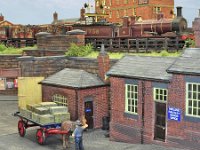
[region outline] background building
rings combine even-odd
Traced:
[[[121,23],[122,21],[122,19],[121,18],[125,16],[135,16],[140,17],[144,20],[152,19],[156,19],[159,13],[164,15],[164,18],[173,18],[174,16],[174,0],[96,0],[95,2],[96,12],[98,13],[109,14],[106,16],[106,20],[110,22],[117,22]]]

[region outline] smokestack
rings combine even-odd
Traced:
[[[85,9],[83,7],[80,11],[80,20],[83,21],[85,20]]]
[[[182,17],[182,7],[178,6],[177,9],[177,17]]]
[[[123,25],[124,27],[128,27],[129,25],[129,19],[128,21],[129,18],[127,16],[123,18]]]
[[[57,22],[58,20],[58,15],[56,11],[53,15],[53,19],[55,20],[52,21]]]
[[[1,13],[0,16],[0,21],[4,21],[4,17]]]

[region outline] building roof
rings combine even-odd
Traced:
[[[42,84],[46,84],[65,87],[80,88],[84,88],[91,87],[102,86],[106,84],[96,75],[91,73],[89,73],[83,70],[77,69],[72,69],[66,68],[48,77],[42,81],[41,82]]]
[[[177,59],[167,70],[167,72],[171,73],[175,73],[190,74],[194,74],[192,75],[196,74],[200,75],[200,48],[187,48],[189,49],[185,49],[185,50],[181,57],[177,58]]]
[[[167,81],[167,82],[171,79],[172,75],[167,73],[166,70],[170,65],[174,62],[175,58],[167,57],[153,57],[135,56],[125,56],[112,67],[107,73],[108,76],[115,76],[133,78],[143,79],[154,80],[158,80]]]
[[[70,18],[66,19],[62,19],[55,21],[51,22],[54,24],[73,24],[77,22],[78,20],[79,22],[79,18]]]

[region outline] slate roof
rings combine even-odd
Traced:
[[[80,88],[84,88],[91,87],[102,86],[106,84],[97,76],[95,74],[89,73],[83,70],[77,69],[72,69],[66,68],[48,77],[42,81],[41,82],[42,84],[46,84],[58,86],[65,87]]]
[[[167,72],[172,73],[178,73],[194,75],[200,75],[200,48],[187,48],[189,49],[185,49],[185,50],[181,57],[177,58],[177,59],[167,70]]]
[[[171,79],[172,75],[167,73],[166,70],[175,60],[177,58],[165,57],[154,57],[134,56],[125,56],[114,65],[107,73],[108,76],[115,76],[132,78],[143,79],[154,80],[158,80],[167,81],[167,82]]]

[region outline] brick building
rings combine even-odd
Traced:
[[[198,149],[200,145],[200,87],[200,49],[195,48],[193,49],[186,49],[182,56],[176,59],[172,58],[154,57],[126,56],[118,62],[108,71],[107,75],[110,76],[111,88],[111,111],[110,134],[111,140],[121,141],[135,143],[153,143],[177,147],[194,149]]]
[[[71,116],[71,120],[75,121],[83,115],[85,116],[90,129],[91,128],[102,128],[102,119],[104,116],[108,116],[109,109],[108,108],[109,104],[108,99],[109,101],[108,93],[109,95],[109,88],[108,83],[104,82],[104,78],[105,72],[107,72],[109,68],[108,63],[109,65],[109,57],[102,51],[98,57],[98,63],[99,71],[98,75],[91,73],[85,71],[80,69],[72,69],[66,68],[52,75],[41,81],[42,87],[42,97],[43,101],[53,101],[59,103],[68,107],[68,110]]]
[[[152,19],[156,19],[159,13],[164,15],[164,18],[173,18],[174,16],[174,0],[96,0],[95,2],[96,12],[100,14],[108,14],[106,17],[106,19],[110,22],[112,22],[117,23],[115,22],[121,23],[124,16],[135,16],[140,17],[144,20]]]

